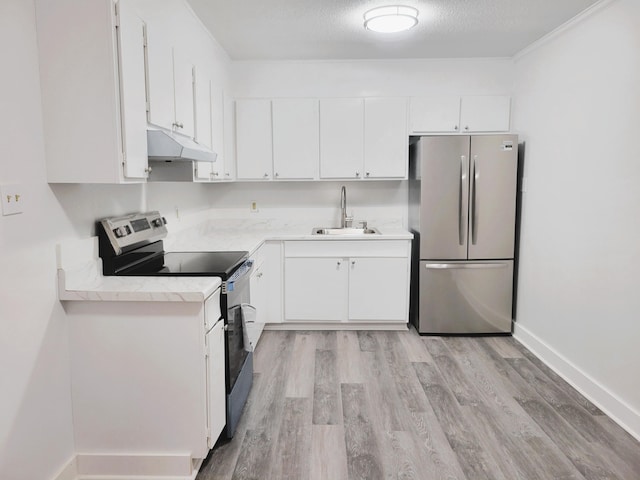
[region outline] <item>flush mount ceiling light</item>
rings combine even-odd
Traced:
[[[369,30],[382,33],[394,33],[407,30],[415,26],[418,22],[418,10],[412,7],[404,6],[386,6],[372,9],[368,11],[364,14],[364,27]]]

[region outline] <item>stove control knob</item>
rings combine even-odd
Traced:
[[[127,235],[127,232],[124,227],[118,227],[113,230],[113,231],[115,235],[117,238],[121,238]]]
[[[153,220],[152,219],[152,223],[153,227],[162,227],[164,224],[162,218],[157,218]]]

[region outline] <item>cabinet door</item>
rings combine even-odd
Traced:
[[[148,123],[170,130],[173,129],[173,124],[175,120],[174,101],[173,58],[172,46],[166,42],[166,36],[164,31],[151,23],[147,27],[147,98],[148,104],[147,119]]]
[[[237,179],[257,180],[255,179],[265,180],[272,179],[272,137],[271,100],[242,99],[236,101],[237,168]]]
[[[130,5],[125,2],[119,6],[120,23],[118,28],[120,48],[120,105],[123,113],[122,118],[122,138],[124,154],[124,176],[130,178],[146,178],[148,169],[148,162],[146,132],[147,128],[146,121],[145,68],[144,50],[145,40],[145,25],[142,19],[125,6]]]
[[[211,83],[208,77],[200,69],[196,68],[194,82],[195,102],[194,106],[195,110],[195,135],[194,140],[199,144],[211,149],[212,147],[212,116]]]
[[[220,319],[207,334],[207,366],[208,426],[209,432],[208,447],[212,448],[226,424],[226,393],[225,386],[224,321]]]
[[[364,101],[360,98],[351,98],[347,99],[320,99],[320,178],[362,178],[364,151]]]
[[[263,269],[265,275],[265,279],[267,300],[266,321],[269,323],[281,323],[283,319],[282,310],[282,294],[283,290],[282,281],[283,276],[282,272],[283,268],[282,259],[282,242],[278,241],[267,241],[261,248],[265,254]]]
[[[348,311],[348,274],[347,261],[341,258],[286,258],[284,268],[285,320],[294,321],[339,321],[346,320]]]
[[[281,99],[272,101],[273,125],[273,151],[274,179],[314,179],[317,175],[319,160],[319,112],[318,101],[313,99]]]
[[[349,263],[349,320],[356,321],[408,321],[408,292],[409,262],[408,258],[350,258]]]
[[[216,160],[212,166],[212,180],[225,180],[225,161],[224,120],[225,113],[224,104],[223,90],[212,83],[210,84],[211,100],[212,138],[212,148],[217,154]]]
[[[364,142],[365,154],[365,165],[364,178],[406,178],[408,161],[408,138],[406,126],[407,111],[406,106],[406,100],[402,98],[366,98],[365,103],[365,138]]]
[[[510,96],[468,96],[462,97],[461,108],[461,118],[460,122],[464,132],[505,132],[509,131],[510,123]]]
[[[207,76],[202,73],[200,69],[196,69],[194,86],[195,96],[195,116],[196,120],[195,127],[195,141],[199,144],[212,149],[211,99],[210,81]],[[208,181],[212,180],[212,162],[195,162],[195,179],[198,180]]]
[[[224,152],[224,163],[223,168],[225,181],[235,180],[236,176],[236,137],[235,104],[233,99],[223,92],[223,102],[224,106],[223,111],[224,120],[223,137],[224,140],[221,148]]]
[[[253,342],[254,347],[256,345],[263,326],[267,321],[268,303],[268,283],[269,285],[268,270],[264,263],[255,268],[250,277],[250,304],[256,308],[256,322],[261,325],[260,331],[256,332],[257,336]]]
[[[175,90],[174,94],[175,106],[175,131],[186,136],[193,138],[195,134],[194,95],[194,74],[195,66],[181,52],[174,49],[174,86]]]
[[[415,97],[410,99],[410,132],[415,133],[444,132],[457,132],[461,129],[459,128],[460,110],[460,97],[456,96],[440,96],[436,97]]]

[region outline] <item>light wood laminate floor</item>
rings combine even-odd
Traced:
[[[216,446],[202,468],[196,480],[251,479],[330,480],[431,479],[505,480],[640,479],[640,444],[511,337],[420,337],[414,332],[297,332],[265,331],[255,353],[254,385],[233,441]]]

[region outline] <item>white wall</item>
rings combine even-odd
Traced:
[[[95,234],[95,219],[139,210],[146,207],[146,188],[141,185],[49,185],[46,181],[34,3],[30,0],[1,0],[0,5],[0,57],[3,61],[0,83],[0,184],[19,184],[24,199],[24,213],[12,216],[0,216],[0,480],[47,480],[53,478],[74,454],[70,392],[68,341],[64,309],[57,299],[55,245],[66,238],[83,238]],[[226,87],[228,58],[202,31],[199,36],[204,46],[197,52],[211,60],[211,76]],[[185,8],[181,0],[163,0],[169,8]],[[167,184],[158,188],[161,195],[170,196],[173,189]],[[191,31],[200,25],[192,19]]]
[[[258,62],[233,62],[232,67],[232,94],[236,97],[296,97],[315,96],[320,97],[343,96],[409,96],[450,94],[471,95],[510,94],[512,90],[513,66],[511,59],[448,59],[426,60],[407,60],[304,61]]]
[[[0,133],[0,182],[21,184],[25,213],[0,218],[0,423],[0,479],[45,479],[57,471],[73,454],[73,446],[67,340],[64,312],[57,299],[55,277],[55,238],[69,233],[70,225],[45,180],[42,127],[33,1],[5,0],[0,3],[0,56],[3,60],[3,73],[0,77]]]
[[[638,153],[638,134],[640,127],[640,3],[636,0],[617,0],[516,60],[515,128],[526,143],[525,175],[529,186],[524,199],[516,334],[573,383],[640,438],[640,349],[637,344],[640,337],[638,278],[640,267],[640,159]]]

